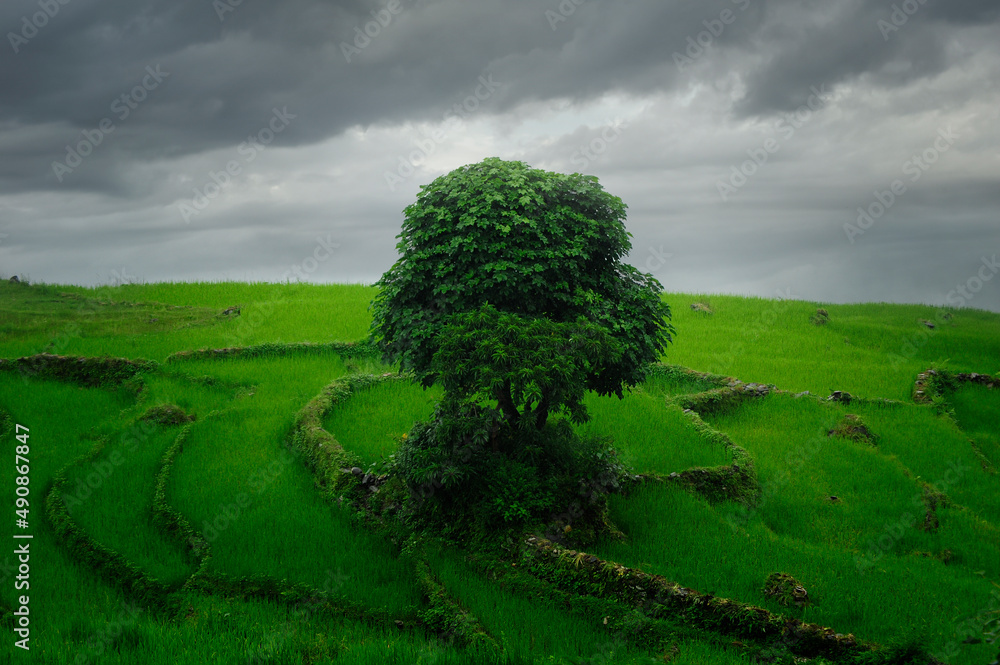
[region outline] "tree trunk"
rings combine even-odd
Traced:
[[[549,411],[549,401],[548,396],[546,393],[534,409],[535,417],[535,425],[538,430],[541,430],[545,425]]]
[[[512,386],[508,380],[502,387],[497,390],[496,397],[499,407],[508,421],[512,425],[516,424],[521,416],[513,402],[510,391]]]

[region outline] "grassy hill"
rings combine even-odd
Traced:
[[[835,305],[729,296],[668,294],[677,339],[648,380],[623,399],[590,397],[588,433],[610,436],[639,479],[611,502],[611,518],[623,535],[575,550],[571,536],[576,506],[554,516],[550,529],[518,538],[491,552],[436,543],[402,546],[340,500],[345,459],[365,470],[391,453],[414,422],[429,416],[438,395],[397,377],[364,346],[371,287],[224,283],[131,285],[99,289],[0,283],[0,428],[9,461],[0,474],[9,535],[26,535],[0,555],[0,600],[11,663],[600,663],[911,662],[990,663],[999,647],[988,642],[1000,616],[1000,315],[977,310],[879,304]],[[28,587],[14,588],[21,574],[15,546],[30,549]],[[12,646],[26,620],[30,652]]]

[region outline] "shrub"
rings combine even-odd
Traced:
[[[541,429],[513,427],[505,424],[495,410],[471,405],[459,407],[439,405],[430,421],[417,423],[388,462],[386,471],[404,481],[409,493],[402,512],[415,526],[464,533],[471,529],[484,534],[500,529],[518,529],[545,522],[556,513],[565,512],[570,504],[585,502],[591,507],[590,514],[603,514],[605,495],[619,489],[630,472],[621,462],[607,439],[580,437],[565,419],[557,419]],[[492,444],[498,439],[500,443],[495,450]]]

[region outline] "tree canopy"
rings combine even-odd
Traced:
[[[624,388],[642,381],[645,364],[655,361],[671,340],[670,309],[660,298],[662,287],[655,278],[621,262],[632,247],[624,224],[626,204],[603,189],[595,176],[547,172],[519,162],[489,158],[477,164],[463,166],[422,187],[416,201],[404,209],[405,217],[397,246],[400,257],[375,285],[381,289],[373,301],[372,335],[386,359],[414,372],[424,385],[431,385],[443,375],[448,386],[470,397],[492,395],[509,421],[530,413],[540,428],[548,411],[562,408],[578,418],[585,417],[581,401],[585,389],[621,396]],[[487,357],[478,346],[488,342],[508,356]],[[577,356],[569,366],[537,362],[557,355],[564,360]],[[566,387],[568,381],[581,384],[579,390]]]

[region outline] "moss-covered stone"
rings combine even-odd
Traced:
[[[137,377],[143,373],[155,370],[159,366],[156,362],[145,360],[135,360],[123,358],[68,356],[43,353],[11,360],[7,359],[0,359],[0,371],[18,372],[26,379],[47,379],[68,382],[87,387],[109,387],[121,385]]]
[[[498,642],[486,630],[474,615],[457,602],[433,574],[428,564],[420,559],[416,564],[417,577],[428,605],[426,609],[421,611],[418,615],[422,622],[440,638],[460,647],[473,647],[478,651],[487,650],[499,657],[502,650]]]
[[[522,564],[530,568],[532,573],[560,586],[585,590],[599,596],[609,596],[642,609],[646,614],[654,618],[669,615],[699,629],[707,629],[742,639],[765,641],[782,640],[793,654],[810,658],[820,656],[836,659],[876,649],[877,645],[861,642],[850,634],[841,634],[830,628],[773,613],[766,609],[696,591],[667,580],[660,576],[629,568],[584,552],[566,549],[544,538],[529,536],[523,543]]]
[[[778,390],[773,385],[753,383],[745,383],[737,380],[733,380],[724,387],[699,393],[678,396],[671,398],[672,402],[685,410],[689,409],[703,415],[719,413],[729,411],[747,400],[763,397]]]
[[[708,445],[718,445],[724,447],[733,457],[733,464],[713,467],[696,467],[666,476],[659,474],[641,474],[636,479],[641,482],[672,482],[687,490],[705,497],[711,502],[734,501],[742,505],[749,507],[755,504],[759,498],[761,490],[754,463],[748,452],[734,443],[727,435],[714,429],[704,422],[697,412],[689,409],[683,413],[690,420],[691,424]]]
[[[808,605],[812,602],[805,587],[798,580],[786,573],[776,572],[769,575],[765,582],[763,589],[764,594],[774,598],[780,605],[803,607]]]
[[[151,407],[142,415],[140,419],[145,421],[169,426],[180,425],[197,420],[194,414],[188,414],[179,406],[172,404],[162,404]]]
[[[867,443],[873,446],[877,445],[877,437],[866,425],[863,421],[860,416],[853,414],[846,414],[842,420],[832,429],[828,431],[828,436],[844,438],[857,442]]]
[[[710,315],[714,313],[713,309],[707,304],[703,303],[692,303],[690,307],[692,311],[698,312],[703,314]]]
[[[268,343],[243,347],[207,348],[173,353],[167,357],[166,363],[190,360],[213,360],[231,358],[280,357],[302,355],[321,355],[327,353],[335,353],[344,358],[379,358],[378,352],[368,339],[354,342],[303,343]]]

